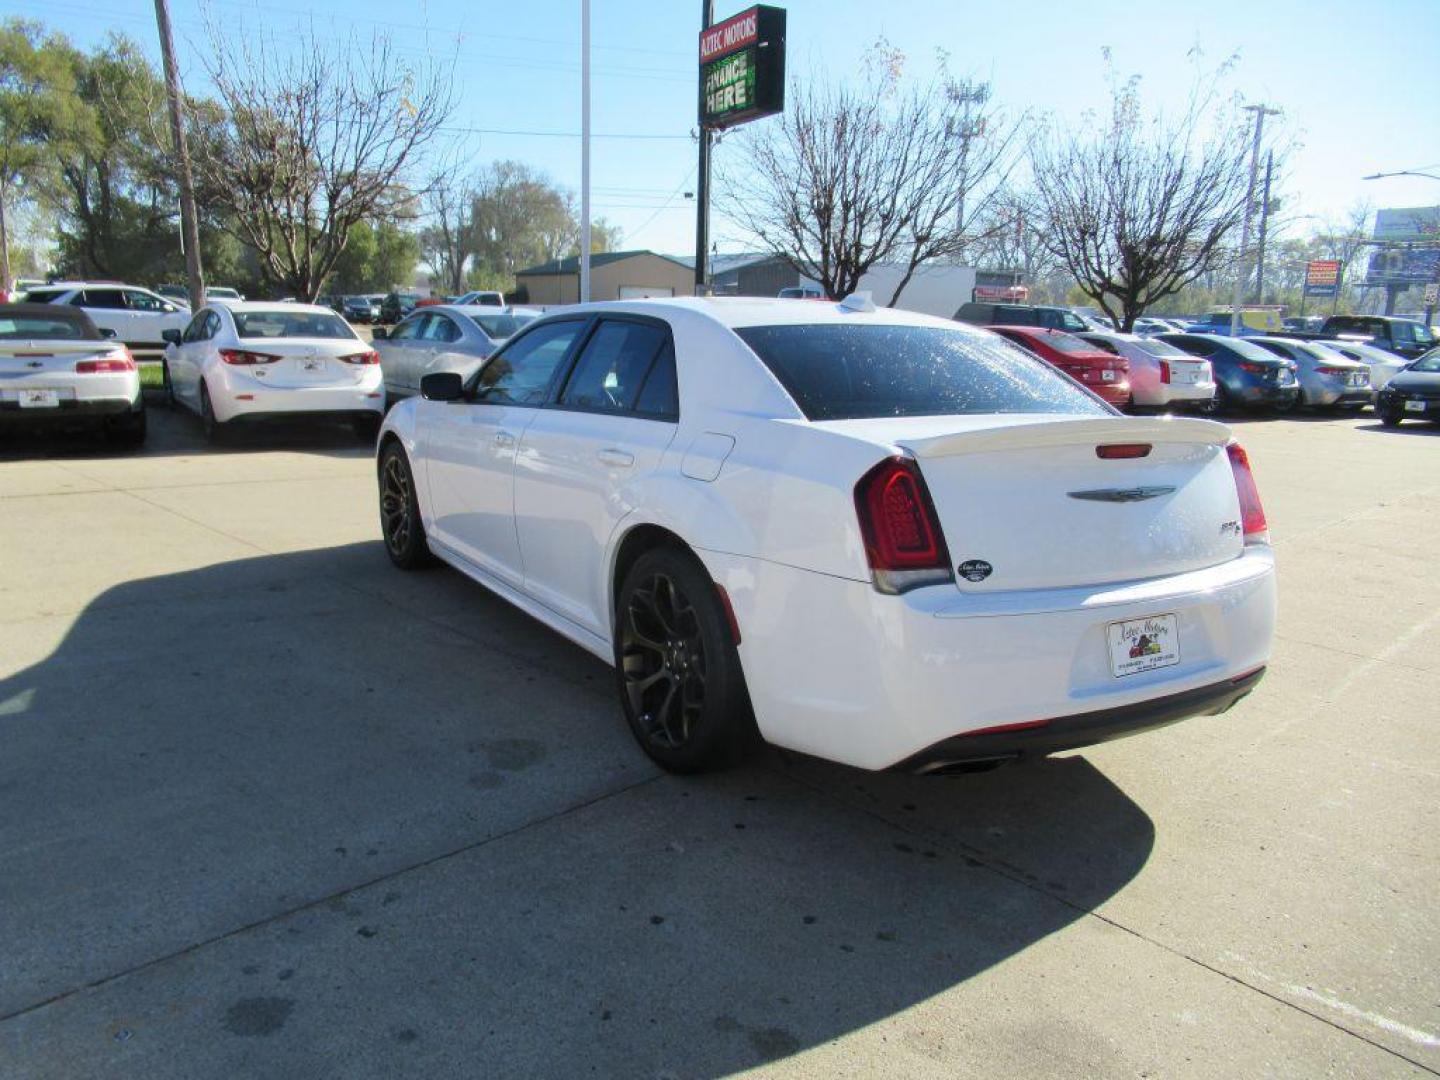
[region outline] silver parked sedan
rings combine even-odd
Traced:
[[[486,306],[433,305],[417,309],[387,332],[380,328],[374,330],[373,344],[381,359],[381,367],[388,399],[393,401],[417,394],[422,376],[436,372],[455,371],[467,377],[527,320],[518,317],[508,309]]]
[[[1372,395],[1369,368],[1317,341],[1305,341],[1281,337],[1255,336],[1247,340],[1277,355],[1295,362],[1300,391],[1300,404],[1314,408],[1341,408],[1358,409],[1369,403]]]

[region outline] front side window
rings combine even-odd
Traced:
[[[448,343],[458,340],[461,336],[460,330],[450,319],[440,315],[433,314],[428,317],[428,321],[423,336],[424,340],[437,343]]]
[[[419,338],[421,329],[430,318],[427,314],[408,319],[397,326],[389,336],[389,340],[396,341],[415,340]]]
[[[539,405],[543,403],[556,369],[567,355],[586,323],[581,320],[564,320],[538,326],[495,355],[480,371],[474,397],[476,401],[497,404]]]
[[[1048,413],[1111,415],[1113,411],[1039,359],[1001,339],[937,327],[834,324],[743,327],[735,331],[777,377],[809,420],[832,420],[901,416]]]
[[[663,329],[653,324],[607,320],[601,323],[582,351],[560,399],[561,404],[577,408],[611,411],[628,411],[632,409],[659,350],[669,337]]]
[[[137,290],[127,290],[124,295],[128,306],[131,310],[155,313],[169,311],[169,305],[159,298]]]
[[[209,313],[203,310],[195,315],[182,334],[182,342],[189,343],[202,339],[205,325]]]

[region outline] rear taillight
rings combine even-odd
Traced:
[[[77,361],[75,368],[77,374],[122,373],[136,370],[136,364],[127,349],[120,352],[99,359]]]
[[[1242,530],[1245,543],[1268,543],[1268,525],[1247,454],[1238,442],[1230,442],[1226,448],[1231,465],[1242,515]]]
[[[1238,365],[1242,371],[1255,374],[1264,373],[1271,370],[1271,366],[1263,364],[1247,361],[1243,361]]]
[[[1162,384],[1169,384],[1171,381],[1171,368],[1169,363],[1163,359],[1159,361],[1160,373],[1160,380]]]
[[[373,350],[342,356],[338,358],[349,364],[362,365],[378,365],[380,362],[380,357],[377,351]]]
[[[1316,366],[1315,371],[1318,375],[1333,376],[1349,375],[1350,369],[1342,367],[1326,366]]]
[[[247,350],[227,349],[218,350],[222,361],[227,364],[239,366],[249,366],[270,364],[278,361],[282,358],[276,355],[264,354]]]
[[[928,489],[913,459],[895,456],[879,463],[862,477],[855,489],[855,500],[863,541],[876,590],[893,594],[924,585],[953,581],[943,535]]]

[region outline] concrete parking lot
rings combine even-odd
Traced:
[[[449,570],[404,575],[390,568],[378,538],[370,454],[345,430],[276,429],[211,450],[191,417],[154,408],[149,449],[133,456],[26,440],[0,446],[0,1076],[13,1077],[713,1076],[749,1070],[775,1076],[1416,1076],[1440,1071],[1440,558],[1440,426],[1383,430],[1372,418],[1257,420],[1235,425],[1254,462],[1281,561],[1281,628],[1269,678],[1234,711],[1035,765],[952,779],[865,774],[771,751],[731,774],[685,779],[659,774],[624,729],[608,669]]]

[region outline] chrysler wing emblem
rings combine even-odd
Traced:
[[[1068,492],[1069,497],[1082,500],[1125,503],[1142,501],[1169,494],[1175,491],[1175,486],[1142,486],[1144,487],[1084,490]]]

